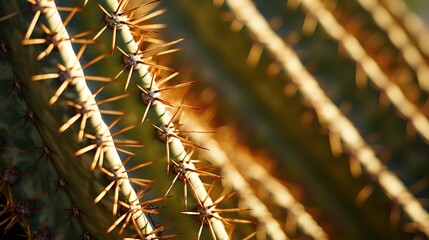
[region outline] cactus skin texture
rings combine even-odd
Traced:
[[[284,0],[216,0],[134,1],[100,0],[1,0],[0,5],[1,83],[0,153],[1,187],[0,224],[7,239],[290,239],[429,239],[429,217],[425,201],[429,196],[429,115],[428,106],[429,52],[424,44],[429,31],[402,0],[354,0],[350,1]],[[422,9],[429,6],[425,1],[416,1]],[[23,232],[13,234],[18,224]],[[178,77],[175,68],[186,74]],[[182,50],[171,56],[178,46]],[[178,40],[164,42],[161,38]]]
[[[161,99],[150,108],[146,121],[140,120],[146,106],[141,103],[139,89],[149,88],[157,90],[146,64],[151,64],[154,69],[169,69],[155,64],[151,58],[166,52],[160,51],[155,53],[145,52],[136,61],[137,45],[133,38],[150,37],[145,26],[135,27],[134,32],[142,31],[139,36],[133,35],[123,21],[136,25],[143,18],[137,18],[133,11],[126,13],[127,1],[86,2],[67,1],[57,2],[43,1],[2,2],[2,38],[5,44],[5,59],[22,82],[22,100],[33,110],[23,117],[17,114],[14,118],[24,120],[25,127],[35,127],[50,151],[52,159],[46,164],[52,164],[57,172],[51,175],[62,176],[67,184],[64,188],[72,203],[68,210],[74,214],[62,214],[63,220],[44,226],[60,238],[77,239],[62,229],[69,221],[77,222],[80,228],[74,230],[82,237],[86,230],[94,239],[145,238],[172,237],[178,235],[162,223],[174,217],[179,222],[177,229],[187,229],[185,237],[196,236],[200,225],[187,220],[193,217],[182,214],[184,201],[166,202],[176,213],[171,215],[169,210],[160,218],[149,216],[159,212],[159,201],[170,199],[165,194],[171,181],[170,177],[165,175],[166,162],[189,159],[181,141],[191,144],[189,140],[170,137],[164,138],[169,144],[154,138],[156,126],[173,125]],[[212,202],[197,173],[189,172],[186,177],[199,203],[211,206]],[[218,214],[213,212],[209,220],[212,234],[223,239],[229,238],[222,222],[217,218]],[[49,189],[35,189],[31,184],[21,185],[17,183],[9,187],[26,193],[28,187],[40,192],[28,196],[22,193],[20,197],[42,198]],[[14,194],[7,194],[8,199],[3,211],[16,219]],[[25,219],[21,222],[28,237],[39,228]],[[153,173],[151,179],[143,178],[142,168],[150,164],[157,160],[157,165],[147,171]],[[122,63],[128,61],[135,65],[121,81],[119,72],[126,70]],[[154,179],[162,184],[157,192],[149,192],[150,184]],[[132,140],[122,133],[133,129],[138,140]],[[144,154],[133,153],[130,149],[143,148],[142,142],[146,142]],[[130,105],[138,103],[137,112],[128,115]],[[121,101],[115,107],[108,109],[98,109],[103,104],[109,105]],[[84,28],[69,33],[68,30],[80,25]],[[159,45],[164,48],[181,40]],[[9,28],[14,21],[20,28]],[[191,170],[195,166],[190,162],[186,166]],[[36,211],[30,215],[41,219]],[[97,66],[98,61],[110,67]],[[9,165],[15,166],[12,158]],[[93,19],[99,23],[94,23],[87,19]],[[120,110],[123,103],[128,106]],[[17,128],[11,126],[4,131]],[[120,21],[114,18],[122,15]],[[55,48],[48,51],[51,44]],[[123,17],[129,13],[128,20]],[[155,176],[164,176],[158,180]],[[95,81],[87,84],[86,80]],[[143,8],[144,4],[135,8]],[[56,196],[50,192],[48,196]]]

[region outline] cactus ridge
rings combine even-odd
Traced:
[[[140,50],[147,33],[159,28],[161,24],[145,25],[141,23],[163,12],[158,11],[140,18],[134,11],[158,1],[143,3],[129,10],[125,10],[129,1],[109,1],[97,3],[99,9],[104,17],[104,26],[98,30],[87,30],[70,37],[66,29],[84,10],[79,7],[57,7],[53,0],[28,1],[34,14],[24,35],[22,44],[27,47],[35,47],[40,44],[48,45],[34,58],[41,62],[58,54],[63,61],[55,64],[56,69],[49,73],[32,74],[30,81],[59,80],[59,86],[47,102],[48,106],[65,106],[76,112],[55,129],[58,133],[72,132],[82,146],[74,150],[73,156],[85,159],[92,155],[89,168],[98,179],[101,191],[95,197],[92,202],[106,206],[105,200],[113,203],[112,213],[119,216],[104,230],[108,235],[116,231],[120,235],[125,234],[126,229],[133,228],[141,239],[155,238],[164,227],[154,228],[145,214],[157,213],[146,205],[170,198],[166,196],[138,202],[146,193],[146,189],[153,180],[128,177],[129,173],[151,163],[142,163],[127,170],[126,163],[136,154],[126,149],[143,147],[140,141],[118,138],[129,130],[136,128],[138,124],[132,124],[121,128],[116,126],[125,117],[125,112],[113,109],[101,110],[97,107],[102,104],[110,105],[115,101],[121,101],[133,95],[129,92],[99,101],[95,101],[110,83],[118,82],[120,76],[127,69],[128,73],[125,83],[124,92],[129,88],[132,79],[140,78],[142,83],[136,85],[141,91],[141,95],[150,96],[145,112],[140,123],[144,122],[150,106],[153,106],[161,124],[152,124],[153,128],[164,131],[158,131],[160,137],[165,136],[166,156],[168,169],[170,160],[182,163],[182,159],[189,158],[182,144],[206,149],[178,135],[184,131],[176,130],[172,123],[174,115],[170,120],[163,104],[172,107],[176,105],[159,97],[162,91],[190,86],[193,82],[185,83],[170,87],[158,88],[147,68],[172,72],[172,69],[157,64],[154,58],[177,51],[179,49],[165,49],[184,40],[183,38],[146,50]],[[185,184],[189,184],[197,201],[202,207],[213,204],[199,177],[207,173],[196,170],[193,163],[186,163],[187,177]],[[123,68],[111,78],[97,75],[93,76],[83,73],[112,56],[116,57],[115,50],[118,50],[122,57]],[[65,224],[74,219],[95,235],[94,226],[88,225],[87,220],[93,207],[76,201],[74,188],[70,195],[76,202],[71,205]],[[108,28],[112,33],[112,42],[109,50],[88,61],[82,61],[89,48],[102,38]],[[211,232],[221,239],[229,239],[217,212],[213,213],[209,219]],[[54,161],[62,177],[57,179],[58,187],[68,189],[64,182],[70,182],[64,168],[71,165]],[[29,106],[25,114],[25,125],[29,122],[37,124],[37,116]],[[2,21],[7,21],[27,11],[27,9],[14,11],[1,18]],[[104,84],[93,93],[86,84],[86,79]],[[50,138],[52,133],[47,133],[43,124],[37,127],[44,138]],[[112,116],[114,120],[107,125],[102,119],[101,114]],[[58,147],[53,149],[43,148],[47,159],[50,152],[60,153]],[[70,12],[63,21],[57,11]],[[131,35],[137,33],[141,36],[138,45]],[[38,35],[41,29],[46,38],[32,38],[32,35]],[[72,48],[72,44],[82,44],[76,54]],[[80,38],[95,32],[95,36],[91,39]],[[29,99],[35,97],[29,95],[32,90],[28,90],[24,95]],[[107,175],[110,179],[106,185],[102,175]],[[177,75],[173,73],[170,77],[166,77],[162,84]],[[83,5],[87,8],[92,2],[85,1]],[[119,208],[124,208],[125,213],[118,213]],[[77,133],[75,124],[80,120]],[[41,87],[54,84],[43,83]],[[121,160],[122,156],[126,156],[125,161]],[[108,193],[114,187],[113,194]],[[139,186],[141,190],[133,190]],[[200,237],[203,224],[198,235]],[[182,104],[183,107],[193,107]],[[83,161],[80,165],[86,165]],[[202,219],[202,223],[208,222]]]
[[[424,91],[428,92],[429,89],[427,85],[428,80],[427,78],[429,70],[429,67],[427,66],[425,58],[417,45],[411,40],[409,36],[401,25],[396,21],[395,22],[394,16],[390,14],[388,9],[382,4],[375,1],[365,1],[361,0],[363,1],[358,1],[359,4],[369,12],[370,12],[373,17],[376,24],[386,32],[390,40],[400,51],[403,57],[410,67],[416,72],[418,81],[420,86]]]
[[[306,210],[304,206],[297,201],[289,190],[257,162],[257,157],[245,150],[239,148],[241,147],[239,142],[230,143],[234,140],[225,141],[219,140],[216,137],[206,136],[195,137],[196,142],[207,142],[210,147],[210,151],[204,152],[204,156],[211,162],[216,165],[221,166],[222,175],[227,179],[234,179],[224,184],[231,185],[234,190],[240,193],[239,198],[245,205],[252,209],[250,213],[258,220],[257,224],[260,225],[259,229],[265,229],[267,235],[274,239],[286,239],[291,238],[281,228],[268,207],[261,199],[252,192],[254,191],[248,183],[248,179],[252,179],[261,183],[261,186],[271,193],[276,204],[288,210],[293,215],[287,219],[294,218],[297,225],[307,234],[315,239],[328,239],[327,235],[324,231]],[[203,124],[205,122],[210,122],[210,117],[202,118],[206,121],[200,121],[200,118],[189,112],[183,120],[185,126],[192,126],[209,131],[210,127]],[[233,131],[231,128],[227,131]],[[229,175],[234,176],[230,178]]]
[[[264,19],[259,15],[250,1],[226,1],[236,15],[249,29],[256,37],[275,57],[281,63],[301,92],[309,101],[314,108],[321,123],[330,130],[330,133],[338,134],[344,142],[344,146],[350,150],[353,155],[357,157],[369,173],[387,193],[393,201],[397,202],[402,208],[418,226],[420,230],[428,235],[427,229],[428,217],[427,211],[422,207],[420,203],[407,189],[400,179],[384,166],[375,154],[360,136],[358,131],[326,96],[314,78],[303,67],[293,51],[284,44],[271,29]],[[374,61],[369,57],[364,57],[363,52],[357,53],[360,45],[353,36],[347,34],[343,29],[335,30],[336,22],[329,12],[319,1],[305,0],[300,2],[305,10],[317,17],[328,34],[341,43],[350,53],[351,57],[364,67],[368,67],[368,74],[376,68],[379,73],[371,78],[380,89],[390,95],[393,91],[396,95],[389,98],[392,102],[406,117],[409,112],[408,117],[424,138],[427,132],[426,127],[427,118],[417,111],[413,104],[408,102],[401,94],[401,90],[384,75],[381,70],[377,69],[375,62],[370,63],[362,61]],[[384,81],[381,83],[379,76],[383,76]]]
[[[50,150],[49,146],[42,141],[34,126],[42,126],[44,123],[24,124],[31,119],[22,118],[22,109],[28,108],[27,99],[23,93],[28,88],[20,80],[7,61],[1,63],[5,79],[2,78],[2,102],[7,103],[2,105],[3,116],[2,121],[1,173],[2,178],[1,182],[2,188],[1,193],[7,200],[1,207],[0,215],[2,219],[0,224],[6,234],[18,221],[25,230],[21,237],[44,239],[65,236],[79,238],[82,232],[80,227],[74,222],[70,223],[69,227],[61,226],[61,231],[54,227],[53,221],[57,220],[63,224],[64,209],[70,205],[69,198],[67,191],[61,193],[49,194],[47,189],[39,189],[44,185],[52,189],[55,185],[55,178],[58,173],[52,164],[56,161],[56,153]],[[44,174],[39,174],[35,169],[42,169]],[[30,183],[34,187],[30,189],[26,188]],[[50,206],[56,206],[56,209],[51,209]],[[61,203],[57,203],[58,199],[62,199]],[[6,84],[11,84],[9,90]]]
[[[383,71],[378,66],[377,62],[370,57],[361,46],[357,40],[342,27],[320,2],[316,1],[303,1],[303,5],[311,14],[320,14],[318,18],[320,22],[329,35],[342,44],[348,53],[365,71],[376,86],[382,91],[383,91],[391,103],[396,106],[402,115],[407,118],[426,141],[429,141],[429,122],[426,116],[411,102],[405,97],[401,89],[387,77]],[[322,13],[326,17],[322,17]]]
[[[404,2],[400,1],[386,1],[382,0],[382,5],[391,15],[396,21],[397,24],[406,32],[410,39],[411,44],[413,44],[427,59],[429,56],[429,49],[424,43],[428,36],[427,30],[425,28],[424,24],[418,15],[409,9]],[[421,87],[424,87],[423,83]]]

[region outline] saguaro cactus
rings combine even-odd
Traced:
[[[154,25],[144,25],[144,21],[156,16],[158,12],[139,15],[136,11],[156,2],[139,3],[131,8],[127,1],[85,2],[58,2],[36,1],[5,3],[2,9],[2,35],[5,45],[6,63],[12,67],[10,78],[19,79],[20,88],[13,89],[13,94],[19,94],[28,107],[25,113],[23,125],[35,127],[43,140],[43,149],[56,170],[51,177],[61,176],[62,188],[72,204],[68,207],[70,214],[63,214],[64,222],[53,222],[60,214],[44,216],[46,223],[41,226],[37,198],[45,199],[46,193],[54,199],[56,194],[40,188],[37,196],[25,190],[34,187],[30,184],[23,184],[8,181],[8,173],[3,171],[4,183],[7,187],[7,203],[3,213],[12,215],[5,221],[20,219],[30,239],[39,226],[49,230],[50,234],[75,239],[76,237],[65,233],[62,226],[70,220],[79,223],[81,230],[76,230],[76,234],[93,236],[98,239],[125,237],[154,238],[164,232],[167,227],[150,220],[150,215],[158,212],[155,204],[169,196],[154,197],[147,193],[153,180],[147,180],[137,173],[151,162],[142,154],[137,155],[128,148],[143,148],[142,142],[149,142],[149,159],[179,162],[191,170],[183,173],[202,208],[213,204],[197,173],[190,171],[195,168],[182,143],[193,144],[182,137],[174,130],[172,119],[166,111],[165,105],[176,106],[173,100],[161,100],[158,91],[187,86],[188,84],[158,90],[158,78],[147,70],[150,68],[171,71],[155,63],[154,58],[169,51],[164,48],[177,42],[156,45],[146,50],[140,48],[143,44],[151,42]],[[213,235],[227,239],[227,234],[218,214],[213,211],[202,223],[209,223]],[[131,115],[119,108],[101,109],[102,105],[112,104],[121,101],[128,105],[138,102],[138,113]],[[31,197],[31,211],[22,217],[17,204]],[[12,123],[21,117],[17,114],[14,121],[12,115],[4,130],[14,136],[17,126]],[[139,140],[124,139],[123,132],[138,128],[142,131],[136,135]],[[14,162],[14,155],[20,152],[8,151],[7,145],[4,157],[10,159],[9,166],[19,169]],[[69,32],[72,26],[82,26],[75,35]],[[177,208],[175,213],[185,218],[182,208]],[[150,143],[155,132],[160,141]],[[123,81],[120,77],[125,69],[129,72]],[[142,113],[145,108],[144,115],[149,114],[148,118],[135,118]],[[10,98],[9,105],[13,109],[15,99]],[[98,62],[103,62],[108,68],[96,66]],[[96,220],[91,217],[105,215],[102,219]],[[126,118],[129,123],[120,123],[121,118]],[[33,174],[19,170],[24,176]],[[62,19],[59,11],[63,11],[66,16]],[[1,222],[9,228],[12,223]],[[93,80],[95,84],[89,84],[87,80]],[[163,172],[170,167],[164,165]],[[107,96],[106,91],[114,95]],[[50,181],[40,185],[49,185]],[[40,44],[47,45],[38,48]],[[130,119],[135,123],[129,124]]]
[[[20,236],[30,239],[251,239],[286,239],[290,238],[339,239],[427,239],[429,235],[429,216],[423,199],[428,197],[427,185],[429,125],[427,108],[428,52],[424,44],[427,26],[400,0],[357,0],[353,1],[287,0],[262,1],[256,0],[205,1],[189,0],[166,1],[92,0],[5,0],[0,2],[0,35],[2,54],[0,145],[2,198],[0,227],[14,239]],[[11,230],[16,223],[22,227],[23,233],[13,236]]]

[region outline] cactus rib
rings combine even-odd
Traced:
[[[241,0],[233,1],[231,0],[226,2],[234,12],[238,19],[244,22],[248,29],[256,36],[257,40],[265,46],[277,60],[281,63],[283,68],[296,84],[301,92],[314,108],[322,124],[332,132],[339,134],[345,145],[359,160],[362,165],[366,168],[371,175],[375,177],[380,185],[386,192],[389,196],[400,204],[402,208],[419,227],[420,230],[429,236],[429,215],[419,202],[407,189],[404,185],[391,171],[386,168],[376,156],[372,149],[367,145],[351,122],[347,119],[324,93],[315,79],[302,65],[298,57],[271,29],[265,20],[256,9],[252,2],[245,0]],[[332,18],[318,1],[304,0],[302,2],[307,10],[318,16],[320,21],[325,21],[332,20]],[[384,88],[393,85],[387,80],[380,87]],[[332,21],[326,26],[329,26],[328,30],[332,29]],[[337,36],[338,32],[333,32],[334,36]],[[351,42],[353,38],[347,38]],[[346,45],[351,44],[348,41]],[[370,66],[373,70],[373,65]]]
[[[21,116],[20,109],[28,104],[22,92],[17,88],[7,94],[6,81],[2,78],[1,94],[2,98],[1,112],[3,113],[1,126],[2,130],[1,136],[2,142],[0,149],[0,169],[0,195],[6,198],[6,203],[1,205],[0,215],[2,219],[0,224],[3,228],[4,238],[9,239],[4,235],[19,221],[24,231],[23,235],[31,239],[43,236],[53,238],[60,235],[63,239],[74,239],[79,238],[83,231],[76,221],[71,221],[67,224],[58,226],[55,222],[65,222],[64,209],[70,206],[70,197],[64,184],[62,192],[57,192],[58,188],[54,179],[58,176],[57,170],[53,164],[56,160],[57,155],[43,141],[38,131],[32,126],[22,127],[22,120],[17,119]],[[11,69],[14,76],[10,76],[5,70],[1,68],[2,77],[11,78],[13,82],[18,79]],[[44,192],[57,188],[48,194]]]
[[[405,31],[396,23],[393,17],[389,14],[388,10],[379,3],[373,0],[358,0],[358,3],[368,11],[373,16],[374,20],[387,34],[392,43],[400,50],[404,58],[409,65],[416,71],[419,84],[421,88],[428,92],[429,92],[429,68],[424,57],[419,50],[412,42]]]
[[[102,119],[102,118],[95,100],[92,93],[87,86],[84,78],[78,78],[76,81],[75,86],[78,91],[78,94],[80,102],[85,102],[93,106],[93,111],[91,116],[89,119],[97,134],[102,134],[106,137],[106,141],[110,141],[113,142],[109,129]],[[76,56],[70,42],[64,42],[60,51],[65,67],[72,69],[76,69],[75,76],[85,76],[79,64],[78,58]],[[122,161],[118,153],[113,146],[104,149],[104,161],[108,161],[110,166],[118,166],[125,175],[127,170],[123,169]],[[45,13],[49,27],[55,29],[57,24],[62,23],[61,19],[57,11],[55,11],[55,3],[52,1],[45,2],[49,7]],[[124,180],[120,187],[122,193],[126,196],[128,196],[128,200],[138,206],[138,201],[137,196],[130,183],[128,180]],[[149,221],[141,211],[137,210],[134,215],[139,226],[147,232],[153,231],[153,227]],[[64,30],[61,33],[64,39],[69,39],[68,33]]]
[[[189,183],[195,191],[194,191],[196,199],[197,198],[207,206],[211,205],[213,203],[206,190],[198,174],[194,172],[190,172],[189,177]],[[168,153],[171,157],[180,161],[187,158],[187,152],[186,152],[181,139],[175,138],[170,138],[171,142],[166,144],[169,150]],[[128,43],[121,48],[125,53],[135,53],[138,46],[133,39],[132,35],[127,26],[124,26],[116,37],[120,37],[123,38],[123,42]],[[171,119],[163,103],[158,101],[158,103],[152,108],[160,121],[161,125],[165,125],[172,126],[169,123]],[[229,239],[228,235],[221,221],[215,218],[211,218],[210,221],[213,227],[213,229],[218,239]],[[152,82],[152,78],[147,71],[147,67],[137,68],[135,71],[139,77],[141,82],[141,86],[146,87],[150,86]],[[188,168],[195,169],[194,165],[190,163]],[[110,9],[117,9],[118,7],[113,5]],[[154,91],[157,91],[157,86],[154,86]],[[107,3],[102,5],[107,6]]]
[[[79,102],[86,102],[93,106],[92,116],[89,119],[97,132],[108,132],[108,128],[102,119],[96,103],[91,92],[85,83],[84,74],[79,64],[78,58],[75,54],[70,41],[64,40],[59,48],[59,52],[61,56],[65,68],[69,69],[73,76],[80,76],[73,79],[73,84],[76,88],[78,93]],[[44,11],[39,11],[41,16],[46,18],[47,27],[53,31],[57,29],[61,29],[57,33],[59,39],[70,39],[64,27],[61,27],[62,21],[55,4],[54,1],[45,0],[41,0],[36,2]],[[122,162],[114,147],[105,149],[104,157],[105,161],[109,163],[110,166],[121,166]],[[122,193],[138,205],[138,201],[135,202],[137,196],[130,183],[128,180],[124,180],[120,187]],[[150,223],[138,209],[136,212],[136,222],[141,226],[140,229],[143,229],[149,232],[153,231]],[[33,28],[39,18],[39,16],[33,18],[29,31]],[[50,101],[51,105],[56,99],[54,97],[54,101]],[[27,32],[28,37],[32,34]],[[111,137],[109,141],[113,141]]]
[[[266,207],[259,198],[251,194],[253,191],[248,184],[245,178],[251,178],[261,182],[263,186],[274,196],[274,201],[279,205],[283,207],[292,213],[298,224],[303,230],[307,234],[313,238],[321,240],[328,239],[327,235],[324,231],[311,216],[305,210],[304,206],[299,203],[292,195],[287,188],[282,185],[261,166],[250,157],[243,153],[235,147],[231,150],[230,143],[223,144],[214,138],[201,137],[197,136],[193,138],[198,142],[205,142],[211,147],[211,151],[203,154],[209,161],[216,165],[221,166],[222,172],[226,179],[233,179],[232,181],[228,181],[227,184],[231,184],[234,189],[239,193],[241,199],[252,209],[251,214],[258,218],[261,224],[265,225],[266,230],[272,239],[289,239],[279,227]],[[187,114],[183,121],[185,126],[194,126],[202,129],[209,130],[208,126],[204,126],[200,120],[194,114]]]
[[[426,58],[429,57],[429,49],[426,43],[429,36],[422,19],[421,19],[407,7],[405,2],[400,0],[381,0],[383,8],[384,6],[404,30],[405,30],[412,40],[413,44],[423,53]]]
[[[311,0],[302,0],[303,5],[308,11],[317,16],[321,24],[329,35],[341,43],[349,54],[365,71],[377,87],[386,94],[389,99],[403,115],[407,118],[426,141],[429,142],[429,121],[425,115],[410,101],[404,96],[404,94],[397,84],[392,82],[379,67],[375,60],[372,59],[361,46],[357,40],[342,27],[320,2]]]

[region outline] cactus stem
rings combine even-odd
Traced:
[[[396,22],[394,18],[384,6],[383,8],[383,4],[373,0],[358,0],[358,3],[369,12],[372,16],[376,24],[386,32],[391,42],[399,49],[403,56],[406,62],[414,69],[417,74],[417,78],[420,86],[427,92],[429,92],[429,68],[423,55],[419,50],[418,46],[412,43],[411,39],[408,36],[404,29]]]
[[[133,37],[127,26],[123,28],[120,32],[123,40],[127,43],[125,47],[121,46],[122,50],[123,48],[125,52],[134,52],[137,48],[137,44],[133,41]],[[205,189],[202,183],[197,174],[191,173],[189,179],[192,184],[195,188],[197,193],[199,193],[195,196],[201,199],[206,198],[207,194]],[[184,150],[183,144],[178,138],[174,138],[170,144],[166,144],[166,149],[168,148],[174,153],[175,157],[180,158],[183,154],[187,154]],[[164,104],[156,104],[154,107],[154,112],[160,121],[162,125],[167,124],[171,119],[166,111]],[[215,219],[211,219],[212,224],[218,237],[224,239],[229,239],[226,232],[222,222]],[[147,68],[139,69],[138,74],[143,87],[150,85],[151,77],[147,72]],[[117,9],[118,4],[112,4],[111,9]],[[210,198],[207,198],[206,203],[209,204],[212,202]],[[167,160],[169,159],[170,151],[166,151],[168,155]],[[142,30],[142,28],[138,26],[138,30]],[[149,229],[147,232],[151,232]]]
[[[418,201],[407,189],[400,179],[389,170],[386,167],[376,156],[374,152],[362,138],[360,134],[354,126],[339,110],[325,94],[315,79],[304,67],[295,52],[287,46],[269,26],[263,17],[258,13],[254,4],[246,0],[228,1],[229,6],[233,9],[238,18],[245,22],[250,31],[257,36],[258,41],[266,45],[267,48],[283,66],[284,70],[288,73],[306,99],[311,102],[323,125],[332,131],[338,132],[345,143],[345,146],[357,157],[362,165],[368,170],[369,174],[375,177],[380,185],[391,199],[397,201],[408,215],[418,226],[422,232],[429,236],[429,215]],[[338,25],[332,16],[319,1],[303,0],[303,6],[309,11],[317,16],[320,21],[325,25],[328,33],[336,37],[341,33],[339,39],[347,40],[347,45],[352,46],[355,51],[359,45],[353,36],[344,36],[345,32],[334,29],[334,25]],[[384,83],[380,85],[380,88],[389,90],[389,94],[398,94],[393,100],[398,103],[410,105],[396,85],[382,77]],[[415,110],[415,106],[411,104],[411,107],[406,109],[407,113],[411,114],[410,119],[416,123],[416,128],[425,126],[428,120],[424,117],[415,117],[421,113]],[[377,68],[377,63],[365,65],[373,70]],[[429,131],[419,132],[425,135]],[[368,60],[372,58],[365,57],[364,60]]]
[[[417,106],[407,99],[403,92],[398,85],[391,81],[385,73],[380,68],[377,62],[372,58],[368,54],[355,37],[346,31],[336,20],[332,14],[317,0],[302,0],[305,10],[317,16],[321,24],[330,36],[342,44],[347,52],[366,72],[375,85],[386,94],[392,104],[410,121],[425,140],[429,143],[429,119],[419,110]]]
[[[34,13],[30,25],[24,35],[24,40],[29,40],[38,25],[39,18],[45,17],[44,22],[51,33],[58,29],[58,39],[64,39],[59,49],[60,60],[56,67],[65,74],[64,78],[58,73],[33,75],[32,80],[36,81],[57,78],[61,78],[60,86],[46,104],[53,105],[61,96],[66,89],[72,86],[77,92],[75,103],[86,103],[94,107],[94,111],[88,119],[94,132],[83,134],[91,143],[87,146],[77,150],[73,150],[75,157],[95,149],[95,151],[90,168],[94,170],[96,166],[101,168],[105,165],[123,168],[120,164],[120,152],[130,155],[134,154],[119,147],[141,147],[140,143],[130,140],[112,140],[113,136],[135,127],[134,125],[125,128],[113,134],[110,133],[111,128],[119,121],[119,117],[108,127],[101,118],[101,113],[98,109],[93,95],[86,84],[85,80],[100,80],[83,74],[83,69],[107,57],[113,53],[117,41],[126,46],[120,46],[126,52],[136,52],[136,45],[129,27],[135,28],[138,32],[147,28],[147,32],[151,32],[152,28],[163,26],[159,24],[143,26],[139,23],[149,18],[135,18],[128,25],[117,21],[113,26],[112,45],[110,51],[81,66],[79,62],[87,44],[83,44],[78,53],[74,52],[68,32],[64,30],[64,25],[59,14],[54,1],[47,0],[33,1],[28,3],[41,6],[37,9],[33,9]],[[128,178],[124,178],[124,183],[120,185],[121,193],[128,199],[123,201],[119,200],[118,204],[129,209],[127,215],[121,215],[118,220],[107,230],[110,232],[119,225],[120,233],[124,233],[127,223],[132,223],[140,237],[155,232],[151,224],[145,216],[144,212],[155,212],[150,207],[146,209],[139,203],[139,199]],[[129,1],[108,1],[100,3],[99,7],[106,16],[113,18],[112,14],[108,14],[113,8],[116,15],[134,14],[134,10],[128,12],[123,10]],[[208,205],[212,203],[197,173],[191,172],[189,176],[189,180],[195,189],[195,196],[200,199],[205,199],[204,203]],[[185,154],[182,142],[188,140],[176,137],[166,140],[171,142],[168,146],[176,159]],[[148,61],[147,66],[137,71],[143,86],[148,85],[149,75],[147,70],[149,66],[162,70],[171,70]],[[213,230],[219,238],[229,239],[222,223],[214,218],[210,220]],[[170,119],[163,104],[157,104],[154,111],[162,125]],[[172,50],[163,51],[162,48],[156,48],[152,53],[162,55],[176,51]],[[108,26],[106,22],[104,27],[98,31],[92,40],[97,39]],[[127,16],[120,21],[133,19]],[[85,211],[87,207],[78,203]],[[160,11],[149,16],[157,16]],[[48,131],[46,136],[52,137]],[[134,26],[130,24],[139,24],[139,26]],[[162,47],[169,46],[169,42]],[[103,165],[103,158],[107,160]],[[41,104],[40,108],[47,107]],[[150,55],[151,51],[144,54]],[[194,168],[192,163],[189,168]],[[144,229],[144,233],[139,232]]]
[[[402,0],[382,0],[382,5],[386,7],[392,16],[396,19],[398,23],[402,28],[406,30],[410,37],[418,48],[425,56],[426,58],[429,57],[429,49],[427,45],[428,32],[422,20],[419,16],[408,9],[406,3]]]
[[[214,138],[197,136],[194,138],[198,142],[206,142],[212,150],[204,153],[204,155],[211,163],[221,166],[222,175],[226,180],[231,179],[229,182],[235,190],[239,192],[239,197],[253,210],[249,213],[261,221],[257,224],[261,224],[267,230],[267,234],[274,239],[288,239],[288,238],[272,215],[267,207],[253,192],[246,179],[249,178],[263,184],[260,185],[272,196],[272,200],[279,206],[288,210],[301,228],[305,233],[315,239],[322,240],[328,239],[327,235],[310,214],[306,212],[305,207],[295,199],[288,189],[268,172],[264,167],[259,164],[253,155],[235,147],[230,147],[236,144],[224,143]],[[192,126],[209,131],[211,128],[203,124],[211,121],[207,119],[200,120],[193,114],[187,114],[184,120],[184,126]]]
[[[121,161],[119,154],[114,146],[114,142],[111,137],[115,135],[108,132],[114,124],[109,127],[102,121],[100,113],[91,92],[87,86],[84,80],[112,80],[99,77],[84,76],[82,69],[102,59],[108,55],[103,55],[81,67],[79,61],[87,45],[85,44],[80,48],[77,54],[74,51],[70,40],[62,41],[62,46],[59,50],[60,58],[57,62],[63,62],[64,65],[57,65],[58,69],[66,75],[60,87],[49,101],[49,105],[52,105],[69,86],[73,85],[77,91],[77,102],[86,102],[93,107],[93,113],[89,119],[91,124],[95,131],[94,135],[102,135],[111,147],[103,148],[103,151],[98,151],[98,155],[101,156],[101,160],[105,158],[108,166],[116,166],[120,165]],[[57,8],[54,1],[46,0],[40,0],[41,10],[36,11],[31,21],[30,26],[27,30],[25,39],[29,39],[35,27],[39,17],[45,17],[45,24],[53,33],[56,29],[60,29],[57,34],[59,39],[71,39],[63,27],[57,27],[62,25],[61,17],[57,11],[65,9],[60,7]],[[133,221],[139,226],[136,230],[140,230],[144,227],[145,232],[152,232],[152,225],[141,211],[140,208],[133,212]],[[130,182],[127,179],[120,187],[121,193],[130,201],[134,204],[138,204],[138,200]],[[31,78],[35,81],[61,77],[58,73],[52,73],[49,75],[35,75]],[[126,140],[121,141],[117,140],[119,145],[128,146],[132,145],[136,146],[135,142],[126,141]],[[131,155],[133,154],[125,150],[119,149],[124,153]],[[36,1],[30,3],[36,4]],[[94,157],[98,161],[97,156]],[[117,134],[121,133],[120,130]]]

